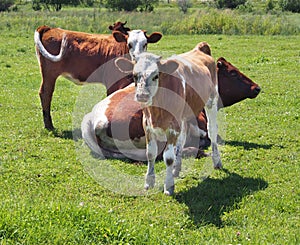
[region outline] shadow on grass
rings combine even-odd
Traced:
[[[77,140],[82,138],[81,133],[81,129],[79,128],[77,128],[73,130],[65,130],[61,131],[57,130],[58,129],[53,130],[53,134],[56,138],[57,137],[65,139],[73,139],[74,141],[78,141]]]
[[[241,146],[245,149],[243,150],[259,149],[259,148],[264,149],[270,149],[274,146],[271,144],[260,144],[247,142],[241,141],[225,141],[225,145],[228,145],[236,147],[239,146]]]
[[[254,192],[265,189],[268,185],[268,183],[262,179],[256,178],[243,177],[235,173],[231,173],[227,170],[223,169],[227,175],[224,179],[213,179],[207,178],[197,186],[190,189],[184,192],[179,193],[175,196],[176,200],[187,205],[189,208],[189,214],[195,225],[213,224],[220,228],[223,226],[221,218],[223,212],[238,208],[237,205],[241,200],[244,197]]]

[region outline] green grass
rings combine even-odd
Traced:
[[[174,197],[168,197],[159,192],[137,196],[124,195],[112,191],[91,176],[86,169],[87,164],[78,152],[78,146],[83,143],[81,139],[74,141],[72,135],[73,127],[72,116],[83,89],[64,79],[58,80],[53,100],[52,112],[56,131],[50,132],[43,129],[42,115],[38,92],[41,79],[33,44],[33,31],[36,25],[29,28],[5,30],[0,36],[0,81],[1,85],[0,102],[0,244],[299,244],[299,151],[299,98],[300,84],[299,78],[300,36],[237,36],[215,35],[165,35],[158,44],[149,45],[149,50],[165,57],[191,49],[200,41],[209,41],[214,58],[223,56],[238,67],[263,88],[261,94],[254,100],[246,100],[224,110],[226,121],[225,145],[222,149],[222,158],[225,171],[213,171],[205,180],[200,179],[202,171],[211,159],[184,159],[185,171],[182,178],[178,180]],[[147,167],[115,160],[105,161],[96,160],[95,164],[107,164],[120,171],[126,167],[125,173],[142,180]],[[163,172],[163,163],[158,163],[158,171]],[[102,86],[101,97],[105,94]],[[134,191],[139,189],[135,184]]]

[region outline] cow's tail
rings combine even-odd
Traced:
[[[95,153],[100,156],[103,156],[103,153],[99,145],[98,144],[94,128],[90,119],[91,117],[91,113],[89,113],[84,116],[84,117],[81,124],[82,137],[90,149]]]
[[[36,47],[37,50],[41,55],[50,60],[53,62],[57,62],[61,60],[66,50],[67,42],[67,38],[65,32],[63,35],[60,50],[59,54],[57,55],[50,54],[45,48],[41,41],[40,34],[36,29],[34,36],[34,40]]]
[[[91,119],[92,114],[88,112],[84,117],[81,124],[82,138],[83,138],[85,142],[92,151],[94,153],[98,156],[102,158],[113,158],[122,159],[126,158],[122,153],[114,151],[112,151],[101,146],[98,141],[96,137],[95,129],[94,128]]]

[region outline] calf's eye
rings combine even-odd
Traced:
[[[132,48],[132,44],[129,43],[128,46],[129,50],[130,49]]]
[[[138,78],[137,75],[133,75],[133,79],[135,84],[135,86],[137,86],[137,82]]]

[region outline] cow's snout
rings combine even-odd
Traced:
[[[258,85],[254,90],[254,91],[256,94],[257,95],[260,93],[261,89]]]
[[[136,96],[136,100],[139,102],[145,103],[148,102],[149,98],[150,98],[150,94],[148,93],[143,92],[141,93],[137,93]]]
[[[251,86],[251,91],[248,98],[251,98],[252,99],[257,97],[261,90],[261,88],[259,86],[255,85],[256,86]]]

